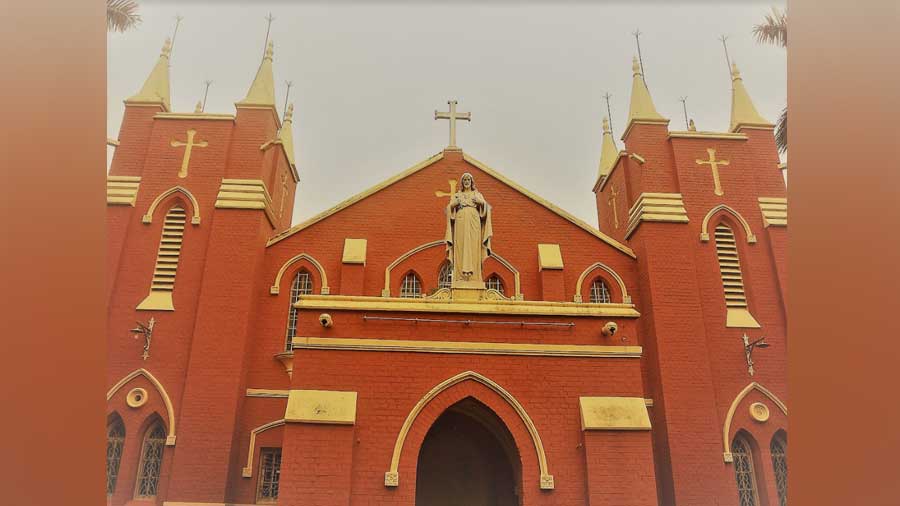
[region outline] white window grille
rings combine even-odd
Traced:
[[[755,473],[750,446],[748,442],[742,437],[738,436],[733,440],[732,447],[733,462],[736,480],[740,506],[758,506],[758,497]]]
[[[610,303],[611,301],[610,291],[606,283],[600,279],[596,279],[591,283],[590,298],[590,303]]]
[[[450,288],[452,283],[452,265],[449,261],[442,264],[439,272],[438,281],[438,288]]]
[[[275,502],[278,497],[278,493],[280,478],[281,456],[281,448],[262,448],[260,452],[260,461],[259,478],[257,496],[257,502]]]
[[[787,502],[787,476],[786,439],[780,434],[776,434],[773,438],[770,446],[772,462],[776,481],[776,487],[779,499],[780,506],[786,506]]]
[[[286,351],[291,351],[292,347],[292,341],[296,334],[297,310],[294,305],[299,299],[301,295],[311,294],[313,289],[310,273],[304,270],[300,270],[296,274],[292,283],[290,297],[289,317],[286,336]]]
[[[502,281],[499,276],[495,274],[495,275],[490,276],[486,282],[486,289],[492,289],[497,290],[501,295],[505,295],[504,290],[504,286]]]
[[[414,273],[410,272],[402,280],[399,296],[403,298],[415,298],[421,296],[421,284],[419,278]]]
[[[166,440],[166,433],[162,423],[157,422],[148,430],[144,440],[142,449],[135,494],[137,498],[151,498],[156,496],[157,492],[162,462],[162,457]]]
[[[109,424],[107,431],[107,446],[106,469],[106,491],[108,495],[112,495],[115,490],[121,458],[125,435],[125,429],[124,425],[120,419],[116,419],[113,423]]]

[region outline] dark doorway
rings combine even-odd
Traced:
[[[514,440],[508,429],[495,413],[479,402],[468,397],[447,409],[434,423],[425,437],[418,457],[416,487],[416,506],[520,506],[521,464]]]

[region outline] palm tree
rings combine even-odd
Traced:
[[[771,13],[765,16],[765,22],[754,26],[753,33],[756,36],[757,42],[771,44],[786,48],[787,44],[787,11],[780,11],[774,6]],[[776,124],[775,137],[776,145],[780,152],[784,153],[787,149],[787,107],[785,107]]]
[[[118,32],[123,33],[137,25],[141,21],[141,17],[137,13],[138,3],[134,0],[107,0],[107,7],[106,11],[107,23],[107,30],[110,32]]]

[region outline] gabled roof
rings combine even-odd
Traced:
[[[381,182],[298,224],[277,234],[268,240],[267,247],[277,243],[286,238],[390,186],[399,181],[428,167],[441,160],[445,156],[440,152]],[[481,162],[463,152],[463,160],[486,173],[490,176],[513,189],[616,249],[631,257],[637,258],[632,249],[601,232],[587,223],[532,192]]]

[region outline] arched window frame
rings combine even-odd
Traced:
[[[495,289],[502,295],[506,296],[506,285],[505,281],[502,276],[495,272],[489,275],[485,281],[485,285],[487,289]]]
[[[107,495],[112,495],[115,491],[117,483],[126,434],[125,424],[117,413],[113,413],[109,418],[107,425],[107,446],[106,469],[107,486],[106,489]]]
[[[776,485],[776,489],[780,506],[786,506],[787,502],[787,437],[783,430],[780,430],[774,434],[770,443],[770,452]]]
[[[134,498],[139,499],[155,498],[158,491],[166,440],[166,428],[162,421],[157,418],[147,426],[142,439],[140,457],[135,485]]]
[[[150,285],[149,294],[137,305],[136,310],[159,310],[174,311],[173,297],[180,258],[183,251],[188,210],[193,207],[186,204],[179,195],[165,202],[166,210],[160,232],[156,259]]]
[[[421,277],[414,271],[410,269],[401,279],[399,294],[399,298],[415,298],[422,297],[423,294]]]
[[[754,457],[754,445],[751,436],[743,431],[739,431],[732,440],[731,451],[733,458],[733,465],[739,502],[739,506],[760,506],[758,474]]]
[[[304,267],[301,267],[295,271],[292,277],[289,300],[289,310],[285,341],[286,351],[291,351],[293,338],[296,336],[297,316],[298,312],[294,305],[299,299],[301,295],[305,295],[312,294],[314,290],[314,279],[310,271]]]
[[[752,315],[753,304],[752,283],[747,275],[749,271],[748,237],[744,228],[730,213],[721,212],[713,216],[709,224],[713,236],[711,241],[715,250],[717,267],[719,271],[723,297],[726,307],[726,326],[741,328],[759,328],[759,324]],[[727,227],[734,239],[734,251],[737,257],[739,280],[734,278],[734,272],[723,272],[722,253],[726,254],[729,247],[725,241],[720,244],[716,232],[721,227]]]
[[[438,289],[447,288],[451,288],[452,280],[452,265],[449,260],[443,262],[440,267],[438,273]]]

